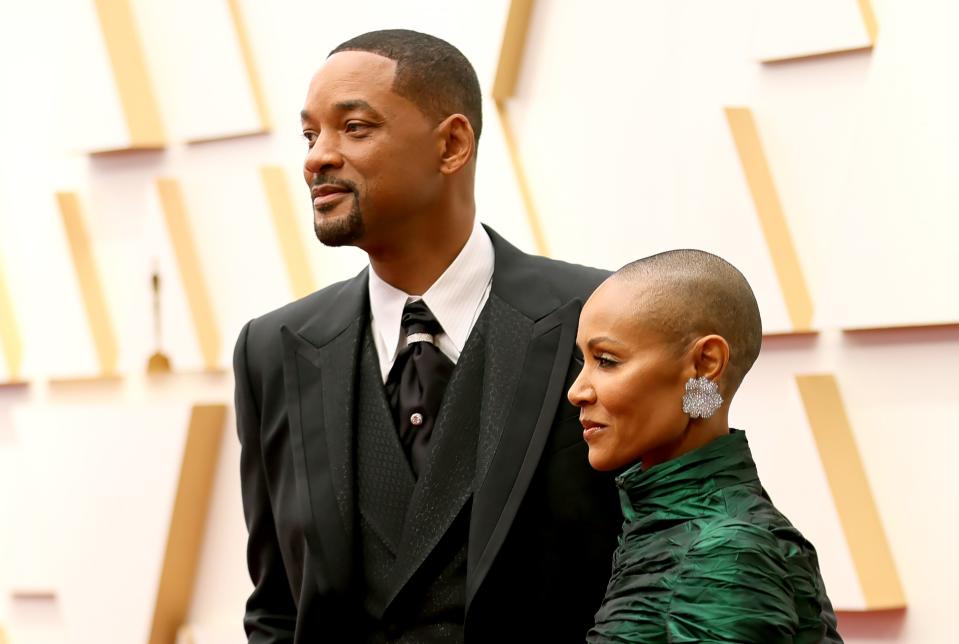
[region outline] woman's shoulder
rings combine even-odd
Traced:
[[[650,636],[631,641],[652,640],[665,635],[673,641],[722,641],[783,642],[804,639],[819,641],[834,622],[815,570],[803,557],[794,557],[800,552],[789,539],[783,540],[777,530],[736,517],[717,516],[687,524],[689,538],[684,547],[667,552],[649,546],[641,563],[615,573],[592,634],[600,641],[611,633]]]
[[[714,576],[720,574],[730,583],[742,580],[771,577],[780,580],[774,585],[788,584],[787,580],[793,576],[791,560],[798,550],[789,542],[784,542],[776,532],[763,525],[752,524],[739,518],[725,517],[703,522],[699,527],[698,534],[691,541],[675,571],[675,578],[679,584],[697,585],[712,582]],[[788,594],[787,587],[781,586],[778,591]]]
[[[684,558],[699,560],[730,560],[737,568],[752,557],[763,565],[782,568],[784,572],[789,568],[818,569],[818,565],[815,548],[801,533],[786,520],[760,516],[750,517],[722,516],[699,522],[697,533],[690,542]]]
[[[752,520],[748,517],[734,516],[715,516],[698,522],[696,538],[690,542],[689,551],[694,552],[712,552],[721,553],[731,549],[755,549],[778,548],[784,526],[774,525],[757,517],[758,520]],[[785,529],[790,531],[791,527]]]
[[[640,576],[646,585],[662,584],[664,588],[675,588],[680,585],[697,585],[711,583],[712,576],[718,573],[726,575],[729,580],[753,578],[757,571],[771,571],[786,583],[793,575],[791,559],[799,550],[791,539],[783,539],[781,534],[761,523],[755,524],[742,518],[723,515],[716,515],[678,524],[639,539],[626,538],[614,556],[614,583],[632,583],[632,577]]]

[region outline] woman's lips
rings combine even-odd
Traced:
[[[584,428],[583,437],[587,442],[605,429],[605,425],[581,418],[581,424]]]

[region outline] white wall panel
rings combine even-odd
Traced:
[[[147,359],[154,350],[151,286],[151,273],[157,256],[151,250],[156,242],[156,233],[149,226],[150,201],[152,178],[162,167],[163,156],[157,152],[144,154],[95,157],[90,161],[85,182],[89,187],[86,203],[90,233],[95,242],[104,292],[111,305],[114,330],[119,348],[119,371],[124,374],[141,373],[145,370]],[[164,275],[163,309],[174,307],[167,283],[171,276]]]
[[[749,104],[756,70],[744,60],[744,40],[748,30],[742,3],[735,12],[725,5],[605,2],[586,10],[576,3],[541,3],[535,10],[517,97],[510,105],[521,150],[554,256],[612,269],[637,258],[671,248],[697,247],[725,256],[747,274],[760,300],[766,332],[791,330],[778,283],[723,112],[724,106]]]
[[[132,0],[142,37],[146,56],[171,137],[181,140],[198,140],[253,133],[264,129],[257,109],[249,74],[244,64],[237,32],[226,0],[169,0],[162,2],[147,0]]]
[[[885,14],[881,45],[875,51],[858,121],[846,189],[841,199],[842,217],[837,217],[835,233],[843,242],[841,253],[833,256],[833,270],[838,282],[832,290],[837,319],[843,327],[873,327],[959,321],[959,300],[955,297],[959,258],[955,241],[959,235],[959,121],[953,116],[959,112],[959,86],[948,79],[954,78],[959,46],[953,32],[959,18],[959,4],[938,3],[890,4]]]
[[[19,327],[24,348],[24,372],[43,377],[64,378],[95,376],[100,372],[94,349],[89,323],[80,295],[79,285],[54,193],[45,191],[48,182],[40,180],[21,184],[15,196],[15,206],[7,211],[16,214],[7,218],[6,231],[11,235],[5,262],[18,268],[8,276],[10,290],[16,302]],[[85,222],[89,221],[87,207],[81,196]],[[94,259],[99,263],[94,244]]]
[[[872,633],[872,638],[852,641],[885,641],[945,644],[955,638],[953,625],[955,571],[959,570],[959,550],[951,546],[952,536],[959,531],[959,516],[951,509],[959,506],[959,496],[954,455],[959,424],[959,406],[952,375],[959,356],[959,329],[946,329],[926,332],[906,330],[843,338],[841,353],[837,350],[832,357],[843,374],[843,393],[866,469],[907,596],[909,608],[901,626]]]
[[[755,3],[757,15],[752,45],[752,54],[756,60],[778,60],[867,47],[872,44],[860,8],[861,0],[765,0]]]
[[[40,60],[56,57],[61,74],[51,88],[55,95],[55,120],[51,124],[62,137],[62,149],[72,153],[129,148],[132,142],[101,26],[97,16],[94,0],[53,0],[49,8],[59,18],[45,23],[44,30],[51,27],[64,44],[63,54],[51,48]]]
[[[191,409],[190,404],[156,405],[25,407],[15,411],[15,424],[23,461],[23,489],[30,490],[30,497],[21,498],[20,512],[14,515],[18,526],[14,583],[37,584],[50,581],[56,594],[70,644],[145,641],[149,631]],[[38,571],[45,571],[45,578],[37,577]]]
[[[872,63],[871,54],[864,52],[839,57],[815,59],[786,65],[762,66],[758,74],[755,108],[772,174],[788,217],[791,232],[811,291],[814,295],[814,328],[828,328],[840,325],[837,311],[829,295],[835,288],[839,273],[845,270],[844,259],[848,246],[840,231],[840,224],[847,216],[844,203],[850,175],[856,132],[864,107],[864,91]]]
[[[538,1],[515,96],[507,107],[553,256],[609,268],[667,247],[698,246],[720,253],[742,268],[755,287],[769,331],[787,330],[789,318],[723,112],[731,104],[751,107],[812,297],[821,338],[779,338],[769,342],[733,407],[732,423],[747,430],[764,481],[777,503],[819,548],[824,574],[837,606],[861,605],[859,588],[794,384],[795,373],[835,372],[911,607],[904,616],[845,621],[847,642],[948,642],[953,636],[949,605],[958,563],[947,543],[957,488],[951,462],[959,404],[948,386],[958,338],[949,330],[843,337],[835,328],[958,321],[952,281],[959,272],[955,250],[959,97],[951,80],[957,10],[949,3],[877,2],[882,34],[873,52],[770,65],[758,63],[762,41],[790,55],[864,45],[855,0],[803,3],[804,16],[783,22],[785,5],[754,0]],[[15,583],[51,584],[60,573],[46,554],[60,547],[40,529],[61,504],[45,486],[24,485],[17,465],[34,462],[21,439],[2,442],[15,414],[42,428],[32,435],[67,440],[46,450],[57,461],[95,415],[118,432],[90,442],[130,461],[129,476],[166,477],[166,448],[156,446],[142,409],[175,408],[198,393],[217,401],[232,396],[230,377],[183,374],[204,364],[153,186],[157,177],[179,178],[220,332],[220,362],[225,368],[240,324],[291,299],[258,169],[267,164],[285,167],[311,269],[319,286],[350,276],[366,263],[362,252],[322,247],[312,236],[312,211],[300,169],[305,149],[297,119],[310,77],[336,43],[368,29],[401,26],[435,33],[458,45],[474,63],[488,95],[509,2],[354,1],[345,20],[334,5],[301,0],[273,3],[239,0],[275,127],[270,135],[183,146],[183,139],[240,133],[256,120],[245,71],[222,1],[171,4],[131,0],[171,141],[164,152],[88,157],[75,151],[125,147],[130,139],[92,1],[45,0],[0,7],[0,78],[5,78],[0,113],[0,253],[24,342],[24,372],[41,384],[0,393],[0,485],[12,484],[29,507],[3,540],[16,538],[23,563],[0,556],[0,593],[5,601]],[[235,641],[249,584],[242,560],[244,542],[233,432],[228,430],[211,509],[211,540],[204,548],[190,619],[198,642]],[[43,378],[96,374],[95,355],[53,194],[60,189],[79,192],[127,380],[113,388],[44,387]],[[521,248],[534,247],[495,112],[488,102],[478,170],[477,214]],[[11,642],[63,642],[79,623],[69,593],[50,603],[0,601]],[[152,345],[149,274],[155,261],[162,268],[165,346],[180,374],[158,379],[142,376]],[[149,529],[148,542],[166,529],[141,505],[125,510],[137,526],[106,516],[113,531]],[[106,482],[63,471],[83,504],[101,503]],[[92,506],[74,527],[89,537],[102,510]],[[94,581],[96,593],[111,592],[125,580],[107,575]],[[128,599],[142,597],[148,577],[140,577]],[[12,498],[0,492],[0,514]],[[136,420],[118,429],[128,411]],[[53,426],[68,416],[68,431]]]

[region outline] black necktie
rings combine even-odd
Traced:
[[[406,303],[400,325],[409,342],[397,357],[387,377],[386,392],[393,414],[400,441],[416,478],[425,466],[430,437],[442,398],[454,366],[451,360],[441,352],[434,342],[435,336],[442,332],[442,327],[422,300]]]

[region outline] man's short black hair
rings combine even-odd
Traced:
[[[329,55],[345,51],[360,51],[372,53],[397,61],[396,73],[392,90],[416,104],[427,116],[439,122],[452,114],[463,114],[469,120],[478,142],[482,127],[482,98],[479,83],[474,69],[462,52],[448,42],[431,35],[404,29],[390,29],[365,33],[344,42],[331,51]]]

